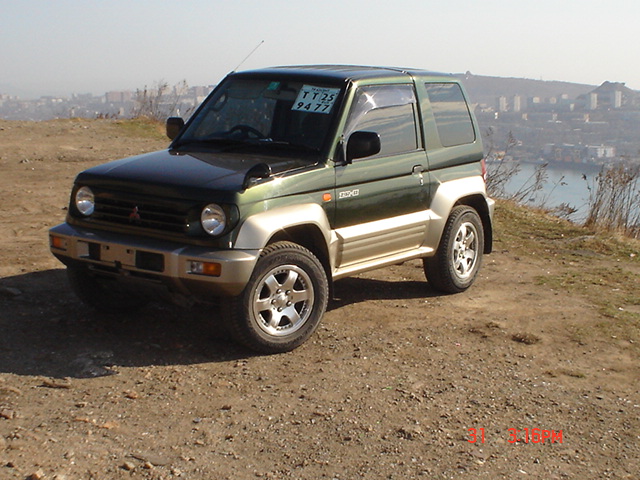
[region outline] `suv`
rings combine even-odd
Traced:
[[[317,327],[325,311],[335,279],[421,257],[429,285],[442,292],[455,293],[470,288],[478,272],[483,254],[491,252],[493,201],[486,195],[482,146],[476,122],[458,80],[453,76],[406,69],[350,66],[281,67],[228,74],[186,123],[179,117],[168,118],[166,127],[171,143],[169,149],[110,162],[81,172],[75,179],[66,222],[49,230],[51,252],[66,265],[71,287],[82,301],[100,310],[120,311],[140,308],[160,289],[176,298],[221,303],[222,323],[235,340],[254,350],[269,353],[289,351],[304,343]]]

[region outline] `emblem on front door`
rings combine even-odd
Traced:
[[[359,189],[353,189],[355,190],[345,191],[339,192],[339,199],[343,199],[348,198],[355,197],[359,195]]]

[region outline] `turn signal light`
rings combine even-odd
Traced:
[[[51,248],[59,249],[62,250],[66,250],[67,248],[67,241],[63,237],[53,236],[55,235],[50,235],[50,244]]]
[[[208,262],[190,261],[190,273],[194,274],[218,277],[221,275],[221,264],[218,263]]]

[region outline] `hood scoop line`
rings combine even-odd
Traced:
[[[268,164],[264,163],[259,163],[250,168],[245,175],[243,182],[243,188],[246,189],[256,184],[260,180],[269,178],[272,174],[271,168]]]

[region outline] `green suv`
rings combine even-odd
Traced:
[[[82,172],[75,178],[66,222],[50,229],[51,252],[66,265],[70,282],[79,299],[100,310],[127,310],[139,308],[160,292],[182,301],[220,302],[220,321],[235,340],[254,350],[268,353],[290,351],[305,342],[317,327],[325,311],[335,279],[421,257],[428,282],[436,290],[453,294],[469,288],[478,274],[483,253],[491,252],[493,201],[486,195],[482,146],[478,128],[459,81],[453,76],[409,69],[350,66],[298,66],[229,73],[186,123],[177,116],[167,119],[167,134],[172,140],[169,149],[103,164]]]

